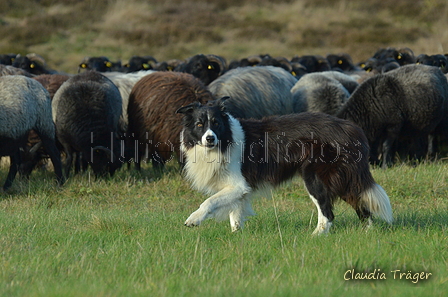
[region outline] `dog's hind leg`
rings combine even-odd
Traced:
[[[334,197],[326,188],[323,182],[319,180],[317,176],[312,172],[310,172],[304,176],[305,185],[311,199],[316,206],[318,211],[318,222],[317,226],[312,234],[317,235],[328,233],[331,226],[334,218],[332,201]]]
[[[317,226],[313,232],[312,235],[319,235],[328,233],[332,223],[334,216],[331,209],[329,212],[325,207],[323,208],[320,201],[316,199],[313,195],[310,194],[309,196],[316,206],[318,211],[318,221]]]
[[[185,222],[185,225],[189,227],[198,226],[202,223],[201,222],[208,218],[216,218],[217,220],[221,220],[227,218],[233,210],[237,209],[240,204],[242,203],[241,199],[250,191],[250,187],[238,186],[227,186],[217,193],[213,195],[206,200],[200,205],[199,209],[192,213]],[[244,210],[246,206],[242,208]]]
[[[360,198],[352,195],[348,195],[344,196],[339,197],[344,201],[348,203],[356,212],[361,222],[368,228],[370,228],[372,224],[372,217],[371,219],[372,214],[367,206],[361,201],[360,202]]]
[[[246,195],[247,196],[243,197],[236,208],[230,212],[229,216],[231,228],[232,232],[238,231],[244,227],[244,222],[246,221],[246,217],[255,215],[255,214],[252,208],[251,202],[251,198]]]

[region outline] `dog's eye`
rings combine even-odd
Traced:
[[[196,126],[198,127],[202,127],[204,125],[201,123],[197,123]]]

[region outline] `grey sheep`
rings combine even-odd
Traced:
[[[382,166],[385,167],[392,163],[399,142],[403,145],[407,140],[411,146],[421,139],[428,139],[428,135],[432,133],[441,123],[442,119],[446,114],[445,106],[448,99],[448,82],[439,68],[423,65],[413,65],[406,65],[392,71],[374,76],[362,83],[351,96],[348,101],[337,114],[338,117],[351,120],[363,129],[369,141],[371,149],[371,161],[375,163],[379,162],[378,155],[382,152]]]
[[[35,76],[35,75],[23,69],[15,67],[10,65],[6,65],[0,64],[0,76],[13,75],[21,75],[29,77],[31,77]]]
[[[60,157],[60,153],[55,144],[55,127],[52,118],[52,113],[50,95],[40,83],[30,78],[19,75],[13,75],[0,77],[0,156],[10,156],[11,161],[8,175],[2,189],[7,190],[11,185],[16,175],[21,162],[20,157],[20,148],[26,145],[30,131],[34,130],[40,138],[43,146],[51,158],[58,182],[62,185],[64,182]]]
[[[324,74],[324,72],[316,72],[303,75],[291,90],[292,95],[295,103],[295,112],[321,112],[334,115],[349,98],[350,94],[347,90],[339,81]]]
[[[253,118],[260,119],[266,116],[286,114],[294,113],[294,105],[292,96],[290,90],[298,80],[287,71],[282,68],[273,66],[259,66],[257,67],[240,67],[230,70],[212,82],[208,87],[215,98],[230,97],[225,103],[227,111],[235,117],[240,118]]]
[[[122,111],[122,101],[120,93],[112,81],[96,71],[87,71],[69,78],[55,93],[52,104],[53,116],[56,126],[57,137],[64,149],[66,156],[65,171],[68,177],[71,167],[73,153],[80,154],[84,162],[88,163],[96,176],[112,175],[121,165],[120,156],[119,121]]]
[[[35,131],[31,131],[28,137],[27,145],[23,147],[21,151],[22,163],[19,169],[19,174],[26,177],[29,177],[33,169],[39,164],[44,165],[46,161],[47,156],[45,150],[39,137],[35,133]],[[37,81],[49,92],[51,101],[53,98],[55,93],[59,88],[70,76],[62,74],[42,74],[32,77]]]
[[[358,71],[353,71],[345,73],[340,72],[331,70],[332,71],[325,71],[320,73],[325,76],[336,80],[342,84],[347,91],[351,94],[353,93],[355,89],[359,86],[359,81],[358,83],[356,76],[357,78]]]
[[[123,133],[127,132],[128,122],[128,115],[127,111],[129,99],[129,95],[133,87],[141,78],[154,72],[155,71],[149,70],[142,70],[140,71],[127,73],[117,72],[107,72],[101,73],[105,76],[111,80],[115,84],[119,91],[121,95],[122,101],[122,114],[120,118],[120,129]]]

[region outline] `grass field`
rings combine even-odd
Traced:
[[[376,220],[374,228],[366,231],[359,222],[353,210],[344,203],[338,203],[335,210],[336,218],[329,236],[315,237],[310,236],[317,221],[316,210],[306,193],[299,179],[274,191],[272,199],[255,200],[254,207],[258,215],[249,219],[243,232],[231,233],[229,223],[209,220],[197,228],[185,228],[182,223],[206,197],[192,190],[172,164],[163,175],[154,175],[150,167],[139,173],[122,168],[113,179],[95,181],[88,172],[71,178],[62,188],[55,188],[52,174],[48,172],[34,172],[30,181],[17,179],[9,193],[0,195],[0,296],[343,296],[445,296],[448,288],[448,163],[441,161],[437,163],[425,163],[415,167],[402,164],[386,170],[373,169],[374,178],[388,191],[394,212],[395,222],[391,227]],[[385,279],[353,280],[362,273]],[[7,169],[2,168],[0,177],[3,183]]]
[[[182,223],[206,197],[192,190],[173,164],[164,175],[154,175],[149,166],[141,173],[123,168],[110,180],[96,180],[87,173],[73,177],[58,189],[50,172],[34,172],[30,181],[16,179],[9,193],[0,193],[0,296],[90,297],[115,296],[358,296],[446,296],[448,289],[448,166],[447,160],[436,163],[425,163],[415,167],[404,164],[385,170],[373,169],[374,177],[390,196],[395,219],[392,227],[376,221],[374,227],[366,232],[349,206],[343,203],[336,205],[334,224],[328,236],[311,237],[317,222],[317,213],[299,179],[272,192],[272,199],[259,199],[253,203],[257,216],[250,218],[242,232],[232,233],[228,222],[205,221],[199,228],[185,228]],[[125,62],[133,55],[152,55],[160,61],[175,58],[183,59],[198,53],[222,55],[229,60],[265,53],[289,58],[298,55],[347,52],[358,62],[371,56],[380,47],[410,47],[416,53],[446,53],[448,46],[448,5],[446,0],[277,0],[273,1],[231,0],[150,1],[142,0],[23,0],[19,1],[0,1],[0,53],[37,53],[43,56],[51,68],[75,74],[79,63],[85,56],[104,56]],[[0,185],[4,182],[7,170],[4,166],[0,170]],[[383,279],[354,280],[360,274]]]

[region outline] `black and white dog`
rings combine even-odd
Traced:
[[[242,228],[247,217],[254,214],[251,205],[251,200],[254,192],[279,185],[297,175],[302,177],[310,197],[318,208],[318,224],[313,234],[327,233],[334,219],[333,204],[338,197],[350,204],[362,221],[367,220],[370,226],[372,213],[391,224],[392,212],[389,199],[382,187],[375,182],[369,170],[369,149],[367,140],[362,130],[350,122],[320,113],[304,113],[265,118],[261,120],[244,119],[238,120],[225,112],[225,97],[207,104],[193,103],[178,109],[177,113],[183,114],[183,129],[181,133],[181,149],[185,158],[185,175],[195,188],[212,195],[200,205],[199,209],[192,213],[185,222],[185,226],[198,226],[207,218],[225,219],[229,216],[232,232]]]

